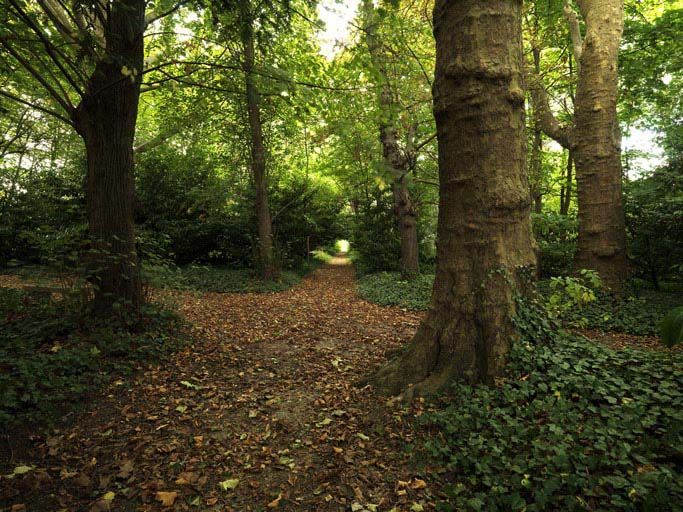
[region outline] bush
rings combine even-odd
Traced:
[[[566,320],[569,325],[577,327],[586,327],[588,319],[580,315],[584,308],[596,300],[595,291],[600,289],[602,284],[597,272],[589,270],[582,270],[579,277],[551,277],[550,282],[550,292],[546,304],[549,314],[554,318]]]
[[[641,179],[628,183],[625,204],[626,216],[630,245],[630,250],[640,276],[651,281],[658,290],[662,280],[680,278],[683,258],[683,175],[679,169],[662,168]]]
[[[668,347],[670,348],[679,343],[683,343],[683,307],[679,307],[671,311],[665,316],[660,325],[660,334],[662,342]]]
[[[433,436],[425,446],[428,454],[448,470],[448,500],[438,506],[440,510],[532,511],[555,510],[672,510],[672,504],[683,503],[683,479],[680,470],[683,441],[683,356],[649,352],[615,351],[586,340],[555,333],[546,325],[543,338],[527,335],[513,345],[506,377],[497,387],[454,385],[444,409],[427,415],[424,421]]]
[[[534,235],[538,245],[539,253],[539,258],[538,262],[540,273],[543,277],[566,275],[571,272],[573,259],[576,248],[576,243],[578,232],[578,222],[575,214],[563,215],[553,212],[545,212],[541,213],[532,213],[532,219]]]

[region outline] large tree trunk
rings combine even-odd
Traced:
[[[620,133],[616,109],[617,99],[617,73],[618,53],[623,27],[623,0],[577,0],[586,28],[585,38],[582,38],[578,17],[569,4],[565,4],[564,12],[569,25],[574,55],[577,65],[578,81],[572,126],[561,126],[550,109],[546,92],[537,79],[532,89],[534,108],[538,110],[543,131],[571,152],[574,162],[577,187],[579,226],[578,245],[573,264],[576,269],[591,269],[597,271],[609,287],[619,290],[628,274],[629,266],[626,248],[626,237],[622,195],[622,172],[620,152]]]
[[[274,258],[273,249],[272,223],[268,195],[268,182],[266,166],[266,153],[263,141],[261,116],[260,111],[260,96],[253,72],[255,63],[255,50],[253,26],[253,22],[246,6],[243,10],[244,17],[242,21],[245,25],[242,32],[242,41],[244,49],[244,57],[243,68],[245,75],[245,81],[248,116],[251,144],[251,167],[255,190],[255,206],[257,218],[259,253],[259,260],[258,264],[261,278],[265,280],[271,279],[277,274]]]
[[[379,40],[377,31],[381,17],[370,0],[363,0],[365,39],[377,79],[380,121],[379,126],[379,136],[382,147],[384,165],[392,177],[392,189],[396,222],[400,235],[400,269],[403,278],[410,279],[419,274],[419,249],[417,231],[417,210],[411,198],[407,183],[407,176],[410,172],[415,157],[413,143],[414,133],[407,133],[406,149],[402,150],[400,146],[396,118],[397,105],[394,97],[385,63],[385,56]]]
[[[370,379],[381,392],[395,394],[405,390],[407,395],[437,391],[453,379],[490,383],[502,372],[510,344],[517,334],[511,318],[515,310],[514,294],[526,275],[532,275],[535,262],[529,216],[531,204],[525,163],[524,96],[522,84],[521,1],[503,0],[437,0],[434,11],[434,29],[437,50],[434,102],[439,152],[440,195],[437,237],[438,245],[436,276],[429,311],[404,355],[379,371]]]
[[[622,171],[620,149],[621,141],[617,113],[617,60],[623,25],[623,0],[581,0],[579,4],[586,26],[586,33],[582,48],[575,106],[575,126],[572,151],[576,168],[577,192],[579,219],[579,231],[577,251],[574,260],[575,269],[596,269],[607,285],[618,289],[627,273],[628,267],[626,248],[625,223],[622,201]]]
[[[86,199],[89,232],[93,251],[89,260],[94,288],[94,312],[104,315],[112,314],[115,304],[137,309],[143,301],[140,273],[135,247],[134,226],[134,171],[133,146],[143,64],[143,44],[145,0],[122,0],[110,13],[105,33],[108,58],[99,61],[88,83],[84,97],[73,115],[74,125],[85,142],[87,162]]]

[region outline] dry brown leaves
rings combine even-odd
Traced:
[[[355,295],[352,267],[337,265],[322,268],[291,291],[275,294],[216,294],[170,293],[184,316],[194,325],[196,342],[161,366],[140,368],[134,376],[114,381],[102,396],[85,405],[85,411],[47,437],[35,436],[28,459],[14,462],[34,466],[36,470],[11,480],[0,480],[0,509],[25,506],[27,510],[140,510],[298,510],[410,511],[432,509],[436,485],[430,474],[412,468],[402,447],[417,437],[410,420],[423,411],[419,401],[408,409],[374,395],[369,389],[353,385],[385,360],[385,352],[398,348],[414,334],[420,315],[364,302]]]

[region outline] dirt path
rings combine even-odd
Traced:
[[[1,505],[26,504],[25,510],[142,510],[290,510],[294,511],[359,510],[401,511],[431,509],[430,479],[411,466],[403,447],[415,437],[408,420],[421,412],[419,402],[407,410],[373,395],[369,389],[352,385],[385,360],[385,352],[399,348],[415,331],[420,315],[364,302],[355,295],[353,269],[338,258],[291,290],[276,294],[175,294],[181,313],[196,326],[198,341],[160,367],[145,368],[133,377],[114,382],[102,399],[78,416],[73,426],[36,441],[31,460],[15,461],[38,467],[0,492],[10,499]]]

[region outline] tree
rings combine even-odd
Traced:
[[[538,110],[540,124],[544,132],[570,151],[576,173],[579,225],[578,245],[573,265],[577,269],[587,268],[598,271],[604,282],[617,291],[628,274],[628,261],[626,249],[626,236],[622,194],[621,137],[617,114],[617,59],[623,27],[623,0],[578,0],[579,9],[585,24],[585,36],[582,36],[579,18],[568,2],[563,8],[569,26],[578,79],[572,125],[563,125],[553,116],[545,90],[538,77],[531,82],[534,102],[534,108]]]
[[[436,391],[453,379],[490,383],[502,371],[510,344],[516,332],[511,319],[515,309],[515,294],[527,274],[532,274],[535,262],[529,216],[531,207],[525,166],[524,117],[524,96],[522,76],[521,1],[499,0],[465,0],[458,2],[437,0],[434,10],[434,32],[437,46],[434,106],[438,140],[440,185],[436,276],[429,310],[405,354],[379,371],[370,380],[383,392],[396,394],[411,386],[406,394]]]
[[[93,311],[106,315],[111,314],[115,304],[124,304],[136,311],[143,301],[140,273],[136,253],[133,221],[134,183],[133,145],[144,60],[144,31],[150,23],[174,11],[180,4],[158,3],[159,10],[146,13],[146,0],[117,0],[106,3],[66,3],[43,0],[36,3],[19,0],[2,0],[2,25],[0,43],[8,54],[2,61],[3,67],[15,73],[16,78],[7,82],[0,91],[4,97],[29,106],[41,113],[55,117],[72,126],[84,141],[87,159],[86,191],[87,215],[91,249],[88,264],[94,288]],[[43,99],[33,91],[39,86],[48,98]]]
[[[408,185],[409,173],[415,168],[417,153],[420,147],[415,141],[417,125],[412,122],[405,135],[405,143],[403,149],[400,144],[400,136],[397,117],[399,106],[395,98],[396,94],[391,85],[387,63],[387,50],[380,39],[379,28],[385,17],[388,7],[375,8],[371,0],[363,0],[361,8],[365,43],[369,52],[378,100],[379,110],[379,137],[382,148],[383,162],[392,177],[391,187],[394,200],[394,210],[400,234],[400,269],[403,277],[408,278],[419,274],[419,255],[417,225],[417,206],[412,199]]]

